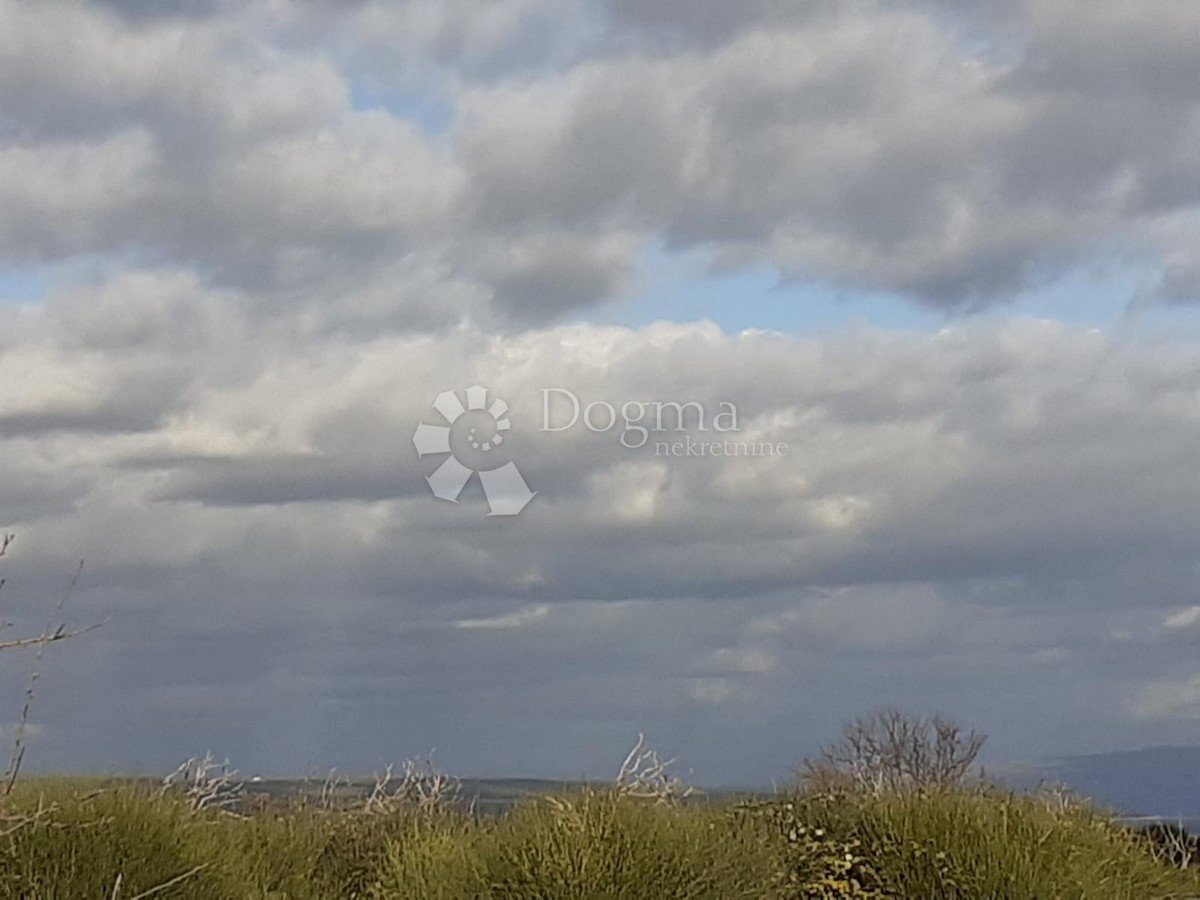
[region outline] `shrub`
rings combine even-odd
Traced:
[[[675,807],[622,796],[613,791],[588,790],[573,796],[549,798],[521,807],[495,825],[482,845],[484,870],[492,898],[711,898],[762,897],[775,860],[769,846],[756,840],[750,830],[735,828],[735,821],[725,812],[694,807]]]
[[[942,789],[871,794],[846,792],[795,797],[766,805],[781,831],[788,836],[794,852],[789,867],[796,897],[988,898],[992,897],[1141,899],[1195,896],[1200,885],[1196,876],[1163,866],[1131,832],[1087,806],[985,789]]]
[[[488,890],[479,848],[479,830],[464,823],[432,822],[425,820],[414,820],[405,831],[390,840],[379,868],[379,876],[367,896],[379,899],[418,897],[428,900],[452,900],[487,896]]]
[[[954,721],[938,716],[928,718],[910,715],[888,707],[847,723],[839,741],[823,748],[815,760],[805,760],[799,775],[802,781],[814,790],[891,791],[914,787],[945,787],[963,783],[986,741],[986,736],[973,731],[966,732]]]
[[[397,900],[627,898],[761,898],[880,900],[887,898],[1102,898],[1110,900],[1200,896],[1200,871],[1173,868],[1155,856],[1148,840],[1084,805],[1056,798],[1020,796],[983,788],[801,794],[739,804],[669,803],[623,794],[616,788],[531,800],[495,820],[406,807],[339,810],[277,805],[245,817],[214,808],[195,809],[187,797],[154,790],[153,784],[30,781],[8,799],[5,812],[26,822],[0,839],[0,897],[47,900],[159,898],[251,900]]]
[[[174,881],[178,887],[159,891],[158,897],[223,898],[227,896],[197,850],[195,823],[186,804],[131,787],[98,789],[79,796],[76,789],[50,785],[38,790],[36,796],[14,797],[11,807],[47,810],[10,834],[0,851],[0,896],[33,900],[72,900],[87,897],[133,896]]]

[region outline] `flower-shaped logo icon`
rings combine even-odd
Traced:
[[[412,439],[419,456],[450,454],[427,479],[434,496],[455,503],[473,474],[478,475],[492,516],[514,516],[520,513],[534,496],[515,464],[502,458],[505,439],[511,428],[506,401],[496,398],[488,405],[488,389],[478,384],[465,390],[465,406],[458,392],[446,391],[439,394],[432,405],[446,424],[420,423]]]

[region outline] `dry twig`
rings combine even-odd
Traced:
[[[72,631],[67,630],[65,621],[61,621],[64,608],[77,586],[84,564],[81,560],[67,587],[59,599],[50,621],[37,637],[0,642],[0,651],[20,647],[35,646],[37,650],[30,673],[21,714],[15,732],[8,765],[3,776],[3,796],[9,795],[13,790],[25,752],[25,738],[28,730],[29,718],[36,687],[41,675],[41,665],[46,646],[98,628],[99,624]],[[0,541],[0,556],[4,555],[13,542],[14,536],[6,533]]]
[[[216,808],[229,810],[239,805],[244,784],[236,780],[237,770],[232,768],[228,759],[218,762],[210,751],[202,757],[192,757],[182,763],[162,781],[162,791],[182,791],[189,799],[193,810]]]
[[[421,813],[431,813],[444,811],[457,802],[461,791],[461,781],[439,770],[434,763],[432,751],[424,760],[404,760],[399,780],[394,779],[394,765],[388,764],[382,774],[377,774],[374,786],[363,807],[366,812],[380,814],[398,811],[415,811]]]
[[[675,803],[684,800],[692,794],[694,789],[669,771],[677,759],[661,760],[656,751],[646,746],[644,734],[639,733],[638,738],[622,764],[615,779],[616,789],[619,795],[650,799],[660,803]]]

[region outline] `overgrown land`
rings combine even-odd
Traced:
[[[714,800],[693,796],[639,740],[613,783],[527,799],[502,815],[480,815],[457,790],[457,783],[426,763],[384,773],[370,790],[350,803],[336,783],[284,800],[258,796],[210,758],[190,761],[162,782],[24,779],[3,799],[0,847],[0,897],[130,900],[138,898],[314,898],[740,898],[1200,898],[1200,871],[1191,865],[1196,841],[1174,828],[1135,833],[1096,809],[1056,791],[1021,796],[987,785],[971,766],[983,740],[947,722],[884,711],[849,724],[842,740],[805,765],[788,788],[769,797]]]

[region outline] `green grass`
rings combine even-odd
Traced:
[[[1175,870],[1157,860],[1146,842],[1087,805],[1067,801],[1059,796],[1021,796],[992,789],[897,792],[876,797],[852,794],[797,797],[758,812],[774,822],[793,848],[792,879],[798,884],[833,886],[828,896],[963,898],[1093,898],[1142,900],[1200,896],[1200,873]]]
[[[520,898],[647,898],[895,897],[900,898],[1160,898],[1200,896],[1200,877],[1171,869],[1154,858],[1147,845],[1088,807],[992,791],[966,790],[885,795],[798,795],[739,805],[659,806],[595,789],[528,801],[503,816],[475,820],[456,813],[327,811],[307,806],[268,808],[243,818],[218,811],[194,812],[179,798],[162,796],[144,784],[33,780],[22,784],[2,809],[8,832],[0,841],[0,897],[36,900],[114,897],[130,900],[161,887],[150,897],[245,900]]]
[[[610,792],[587,791],[574,796],[553,798],[524,805],[493,825],[479,842],[479,867],[489,892],[485,896],[499,898],[714,898],[760,897],[779,861],[771,843],[751,828],[737,828],[725,810],[681,809],[618,797]]]

